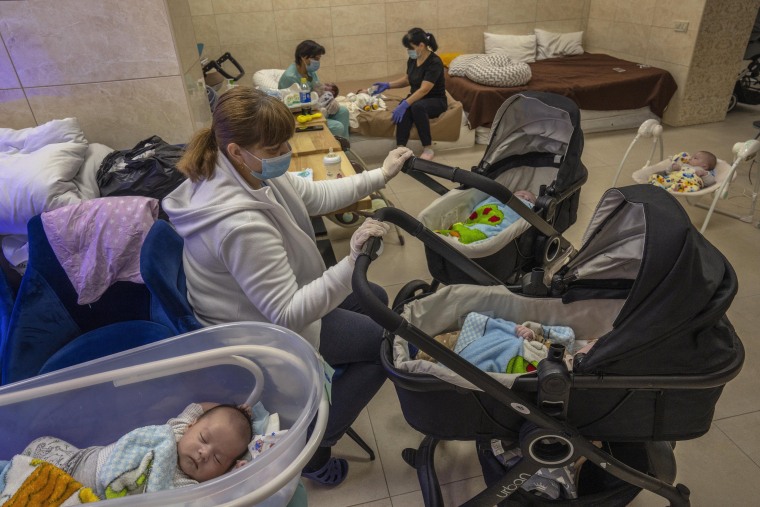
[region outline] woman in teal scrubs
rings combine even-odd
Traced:
[[[317,70],[319,69],[321,56],[325,55],[325,48],[313,40],[305,40],[296,47],[295,54],[295,63],[291,63],[280,78],[278,85],[279,89],[289,88],[294,83],[300,84],[302,78],[306,78],[311,89],[321,95],[323,88],[317,76]],[[349,112],[344,106],[340,106],[335,114],[330,114],[327,119],[328,128],[333,134],[347,138],[349,137]]]

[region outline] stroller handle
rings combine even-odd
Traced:
[[[551,238],[558,238],[562,251],[566,250],[572,246],[553,226],[544,220],[528,207],[507,188],[494,180],[480,174],[471,171],[454,168],[438,163],[414,157],[405,160],[402,170],[407,173],[417,171],[439,177],[477,189],[497,199],[508,206],[517,213],[531,225],[535,227],[545,236]]]
[[[221,57],[216,60],[212,60],[203,67],[202,71],[204,75],[211,71],[213,69],[220,73],[224,78],[233,80],[234,81],[238,81],[245,75],[245,71],[229,52],[225,52]],[[234,65],[238,72],[238,76],[234,76],[225,71],[222,66],[226,61],[230,61]]]

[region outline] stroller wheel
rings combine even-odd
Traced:
[[[729,99],[729,103],[727,108],[727,112],[731,112],[736,106],[738,102],[738,98],[736,94],[737,93],[732,93],[731,97]]]
[[[348,212],[332,215],[327,215],[327,218],[332,222],[340,226],[348,228],[353,228],[358,227],[363,220],[363,217],[356,213]]]
[[[428,282],[421,280],[414,280],[409,282],[400,289],[393,302],[392,308],[396,308],[402,304],[413,299],[418,298],[424,294],[428,294],[434,291]]]

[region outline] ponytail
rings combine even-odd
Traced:
[[[411,49],[411,44],[417,45],[423,42],[431,51],[435,52],[438,48],[438,45],[432,33],[426,32],[421,28],[416,27],[409,30],[402,38],[402,43],[407,49]]]
[[[295,123],[291,112],[283,102],[260,91],[247,86],[237,86],[221,95],[213,112],[211,128],[203,128],[194,135],[177,165],[178,170],[194,182],[213,178],[219,152],[229,158],[227,151],[228,144],[235,143],[240,147],[267,146],[275,146],[286,142],[293,136]]]
[[[432,33],[427,32],[429,33],[426,33],[426,43],[429,48],[433,52],[437,51],[438,47],[438,45],[435,38]]]
[[[215,136],[211,128],[204,128],[195,133],[187,146],[185,152],[177,164],[177,169],[183,174],[189,178],[192,182],[196,182],[200,180],[213,178],[218,153],[218,149]]]

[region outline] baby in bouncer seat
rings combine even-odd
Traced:
[[[498,234],[519,219],[520,215],[509,207],[494,197],[490,197],[477,204],[466,221],[455,223],[448,229],[434,231],[442,235],[456,237],[460,243],[469,244],[489,238]],[[532,209],[536,202],[536,196],[528,190],[519,190],[514,192],[514,196],[521,200],[525,205]]]
[[[32,459],[31,464],[38,460],[52,464],[92,491],[100,500],[191,485],[210,480],[247,463],[243,458],[248,454],[253,432],[250,407],[211,403],[193,404],[187,406],[181,414],[162,425],[141,427],[128,433],[112,444],[79,449],[60,439],[50,436],[37,438],[25,448],[22,455]]]
[[[649,183],[673,192],[694,192],[715,184],[715,168],[717,164],[717,157],[709,151],[699,151],[690,156],[686,151],[673,156],[670,168],[663,172],[655,173],[649,177]]]

